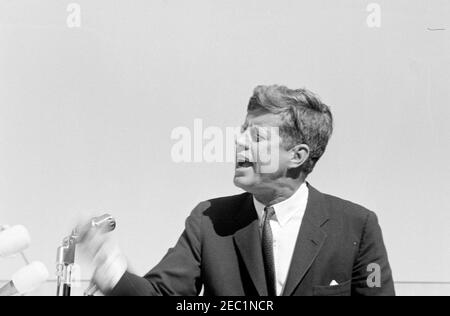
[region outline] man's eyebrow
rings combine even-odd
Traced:
[[[250,122],[252,123],[248,123],[248,126],[260,128],[265,128],[263,129],[270,128],[274,127],[274,126],[262,124],[257,122],[256,123],[254,122]]]

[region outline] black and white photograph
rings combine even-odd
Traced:
[[[202,314],[224,311],[277,312],[298,301],[283,296],[450,296],[450,0],[137,0],[0,0],[0,296],[168,296],[170,301],[152,301],[168,312],[198,312]]]

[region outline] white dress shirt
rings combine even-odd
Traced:
[[[302,220],[305,212],[308,199],[308,187],[304,182],[297,191],[289,198],[272,206],[275,211],[275,215],[270,221],[273,237],[274,258],[276,278],[276,288],[278,296],[282,295],[291,263]],[[265,205],[253,198],[255,207],[260,221],[260,230],[262,233],[262,226],[264,222],[264,211]]]

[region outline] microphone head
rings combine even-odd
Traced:
[[[40,286],[48,279],[49,275],[48,270],[43,263],[39,262],[34,262],[21,269],[14,274],[12,278],[12,282],[18,294],[24,294],[29,293],[35,290]]]
[[[31,242],[31,239],[28,231],[25,227],[21,225],[10,227],[0,232],[0,257],[5,257],[10,256],[23,251],[28,248]]]

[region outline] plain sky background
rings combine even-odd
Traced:
[[[306,87],[318,93],[331,107],[335,117],[335,132],[326,153],[308,181],[319,190],[362,204],[378,214],[396,281],[450,281],[450,167],[450,88],[450,2],[446,0],[421,1],[401,0],[377,1],[381,6],[381,28],[369,28],[366,22],[368,1],[229,0],[225,1],[195,0],[81,0],[81,28],[68,28],[66,24],[68,0],[0,0],[0,224],[25,224],[33,235],[33,244],[26,254],[33,260],[43,260],[53,276],[56,250],[81,213],[101,214],[108,209],[118,220],[116,236],[127,255],[135,272],[144,273],[154,266],[177,240],[193,207],[202,200],[241,192],[232,183],[233,163],[174,163],[171,158],[171,131],[180,125],[193,129],[194,119],[201,118],[205,126],[239,126],[243,121],[248,100],[255,85],[278,83],[294,88]],[[0,260],[0,279],[7,279],[23,264],[17,259]],[[427,28],[447,28],[434,31]]]

